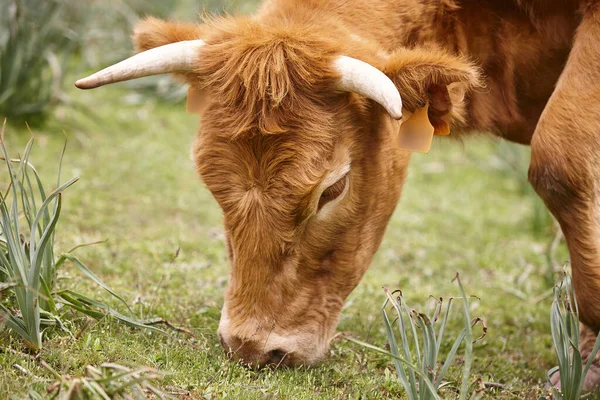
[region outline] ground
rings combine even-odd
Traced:
[[[126,365],[155,367],[165,375],[161,388],[196,398],[380,399],[403,396],[389,359],[343,339],[346,335],[383,347],[386,342],[380,307],[384,299],[383,286],[401,289],[412,307],[422,307],[429,295],[448,297],[459,293],[451,278],[459,271],[467,292],[480,298],[471,300],[471,314],[485,318],[489,329],[487,336],[475,345],[473,379],[501,384],[484,392],[485,399],[536,399],[542,390],[547,370],[556,364],[549,324],[552,287],[561,273],[554,271],[568,258],[562,243],[550,255],[547,249],[557,233],[551,219],[525,180],[529,149],[483,136],[460,143],[441,138],[428,154],[414,154],[404,192],[370,270],[348,299],[337,330],[346,333],[333,343],[329,358],[316,367],[254,372],[227,360],[216,335],[228,272],[219,208],[197,177],[189,154],[198,123],[198,117],[184,113],[184,104],[164,103],[154,98],[133,94],[122,84],[86,92],[66,91],[72,102],[79,107],[60,106],[42,126],[33,128],[37,140],[32,159],[44,177],[53,177],[65,130],[69,142],[63,170],[64,180],[77,175],[81,181],[64,193],[63,215],[58,228],[57,246],[64,251],[76,245],[105,239],[109,242],[78,250],[77,255],[132,306],[138,317],[160,316],[195,333],[195,340],[175,333],[176,339],[129,328],[107,320],[94,323],[76,339],[58,331],[49,331],[40,357],[64,376],[82,374],[84,366],[110,362]],[[0,398],[24,395],[30,388],[42,392],[56,379],[38,364],[12,352],[0,352]],[[59,285],[111,301],[70,264],[61,270]],[[22,123],[10,122],[5,139],[13,154],[18,153],[29,136]],[[0,345],[18,352],[24,350],[17,338],[0,331]],[[457,336],[460,326],[454,322],[447,336]],[[76,332],[84,325],[83,317],[72,324]],[[29,376],[13,366],[17,364],[29,371]]]

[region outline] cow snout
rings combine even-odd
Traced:
[[[321,360],[325,355],[329,347],[329,337],[321,337],[313,330],[296,329],[290,332],[280,327],[275,323],[261,323],[255,320],[247,320],[242,322],[232,323],[224,306],[218,330],[219,340],[228,356],[232,359],[237,360],[250,367],[257,368],[268,366],[278,367],[283,366],[290,366],[311,365]]]
[[[278,367],[283,366],[295,366],[293,352],[282,347],[268,348],[268,341],[261,340],[243,339],[233,336],[224,336],[219,331],[219,339],[227,354],[232,359],[237,360],[250,367],[261,368],[268,366]]]

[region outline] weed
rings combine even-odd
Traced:
[[[392,292],[385,288],[386,299],[382,307],[383,318],[390,348],[390,352],[357,340],[351,340],[366,347],[389,355],[393,360],[398,378],[404,387],[409,400],[440,400],[439,391],[448,384],[444,379],[462,343],[465,342],[461,384],[458,397],[462,400],[466,399],[470,392],[470,375],[473,358],[473,326],[479,323],[483,326],[483,334],[478,340],[485,336],[487,328],[483,320],[479,318],[471,319],[468,307],[468,300],[457,273],[455,278],[461,291],[464,319],[464,328],[456,338],[443,363],[439,363],[440,353],[440,348],[444,335],[452,302],[452,297],[448,300],[442,317],[443,298],[437,299],[433,312],[429,315],[409,308],[400,291]],[[396,314],[401,341],[399,345],[391,322],[386,310],[390,303]]]
[[[126,324],[151,329],[162,332],[158,329],[121,314],[104,304],[72,290],[55,290],[57,271],[66,261],[70,261],[87,276],[128,307],[124,300],[113,291],[79,260],[71,254],[67,253],[56,258],[54,252],[55,230],[59,219],[62,206],[62,192],[75,183],[79,178],[74,178],[60,185],[61,169],[66,143],[62,150],[58,169],[57,187],[52,193],[47,193],[38,173],[29,161],[30,154],[34,140],[29,141],[21,158],[11,159],[4,144],[5,123],[0,133],[2,157],[6,162],[10,181],[8,191],[0,198],[0,271],[5,279],[0,288],[1,292],[15,295],[7,297],[0,305],[0,316],[7,327],[19,335],[32,350],[37,351],[42,347],[42,332],[44,327],[56,325],[66,329],[60,320],[60,308],[65,305],[96,319],[109,315]],[[20,222],[23,216],[26,222],[25,230]]]
[[[555,373],[560,372],[560,390],[552,386],[551,390],[555,399],[566,400],[576,400],[580,398],[583,388],[585,377],[600,347],[600,335],[596,340],[594,347],[584,367],[582,360],[582,355],[579,349],[580,328],[578,306],[571,275],[566,270],[560,284],[555,286],[550,318],[553,343],[558,359],[558,366],[548,371],[548,381]]]
[[[112,363],[103,363],[99,369],[91,365],[85,366],[85,375],[77,378],[64,378],[54,371],[52,371],[59,380],[47,388],[48,394],[54,394],[59,400],[86,399],[143,399],[154,398],[164,399],[173,398],[150,383],[163,378],[154,369],[145,367],[133,370],[121,365]],[[35,399],[40,395],[35,392],[30,392],[29,397]]]

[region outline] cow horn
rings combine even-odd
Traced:
[[[199,51],[205,43],[203,40],[191,40],[177,42],[150,49],[146,51],[139,53],[125,60],[104,69],[88,77],[78,80],[74,85],[81,89],[90,89],[99,87],[107,84],[139,78],[142,77],[167,73],[183,72],[190,71],[197,62]]]
[[[402,119],[402,100],[397,88],[391,80],[380,70],[367,63],[357,59],[345,56],[341,56],[334,61],[335,67],[341,76],[337,84],[338,89],[344,91],[357,93],[373,100],[383,106],[394,119]]]

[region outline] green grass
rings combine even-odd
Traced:
[[[78,250],[78,257],[131,305],[139,318],[158,316],[195,333],[193,341],[182,334],[176,340],[104,320],[87,324],[84,317],[73,317],[74,338],[57,331],[51,331],[37,360],[19,354],[25,349],[20,341],[3,330],[0,337],[0,398],[24,395],[30,388],[42,392],[57,379],[40,364],[42,360],[63,376],[85,376],[85,366],[115,363],[135,369],[146,366],[157,369],[165,378],[156,385],[180,395],[190,392],[191,397],[249,399],[276,398],[312,399],[383,398],[403,395],[390,358],[341,339],[334,342],[329,359],[314,368],[253,372],[227,360],[216,335],[228,270],[219,208],[197,177],[189,156],[198,118],[184,113],[184,105],[163,104],[151,98],[137,97],[118,85],[89,92],[65,91],[77,102],[89,108],[86,113],[59,105],[43,129],[35,131],[37,142],[30,156],[44,180],[53,179],[57,157],[63,144],[63,128],[70,140],[63,166],[63,177],[80,176],[79,182],[64,193],[62,212],[56,235],[57,254],[79,244],[108,239],[108,243]],[[549,270],[546,249],[556,233],[534,194],[525,185],[527,150],[480,137],[461,143],[439,140],[428,155],[414,154],[404,193],[371,269],[348,299],[338,331],[380,347],[386,346],[386,331],[379,311],[385,296],[381,286],[403,289],[406,300],[418,309],[429,295],[448,297],[461,295],[451,280],[458,271],[469,294],[481,298],[471,302],[471,315],[486,319],[489,334],[474,346],[472,377],[500,384],[482,391],[485,399],[538,399],[548,370],[556,364],[549,323],[553,284],[544,277],[560,277]],[[75,289],[113,305],[116,301],[79,273],[73,265],[66,265],[59,274],[58,287]],[[24,127],[8,123],[6,139],[12,149],[22,148],[29,136]],[[449,339],[459,334],[462,322],[458,313],[449,321],[446,334]],[[562,243],[552,258],[560,265],[568,256]],[[452,344],[449,340],[441,346],[447,352]],[[450,376],[459,377],[460,370],[450,371]]]
[[[382,314],[388,339],[389,351],[380,348],[353,338],[350,341],[384,354],[391,358],[394,363],[398,379],[402,384],[409,400],[438,400],[450,396],[461,400],[468,399],[474,400],[481,397],[477,385],[473,387],[470,373],[473,359],[473,344],[485,337],[487,329],[484,321],[479,318],[470,318],[469,300],[457,274],[454,279],[458,284],[461,294],[460,298],[451,297],[446,299],[430,297],[429,310],[417,310],[408,306],[400,289],[392,292],[385,288],[386,299],[382,307]],[[452,308],[452,303],[454,299],[461,300],[463,314],[463,328],[456,338],[452,338],[453,343],[446,355],[440,352],[443,343],[448,340],[444,335]],[[445,379],[461,347],[465,348],[462,360],[462,372],[459,384]],[[476,339],[472,332],[475,325],[481,325],[482,334]],[[389,307],[393,320],[387,315]],[[450,390],[450,392],[441,393],[445,390]]]
[[[555,287],[551,315],[551,326],[558,362],[558,366],[548,372],[549,379],[555,373],[560,373],[560,390],[553,388],[552,391],[555,399],[566,400],[578,400],[581,396],[586,375],[600,347],[600,337],[596,339],[594,346],[589,353],[585,361],[579,349],[580,327],[576,293],[574,291],[571,274],[565,271],[565,275],[561,283]],[[600,397],[600,393],[594,392],[595,398]]]
[[[85,370],[85,376],[74,378],[68,378],[60,377],[60,381],[46,389],[53,396],[58,396],[62,400],[95,399],[109,400],[114,399],[145,399],[151,396],[163,400],[171,397],[150,383],[163,378],[156,374],[153,369],[146,367],[134,370],[115,364],[103,363],[99,369],[88,365]],[[30,396],[35,400],[37,392],[30,392]]]

